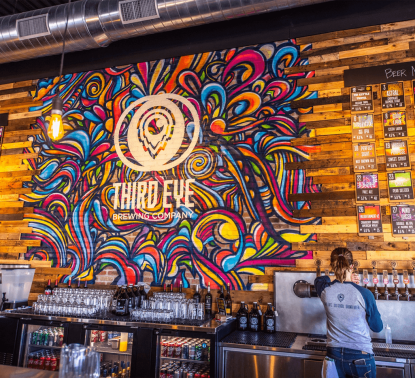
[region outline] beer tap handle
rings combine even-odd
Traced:
[[[369,283],[369,276],[368,271],[369,270],[365,269],[363,271],[363,283],[365,288],[367,288],[367,287]]]
[[[388,291],[389,278],[388,277],[388,272],[387,270],[383,270],[383,282],[385,286],[385,292],[384,294],[385,300],[389,300],[390,295]]]
[[[408,270],[403,270],[403,282],[405,286],[405,290],[404,299],[408,301],[410,301],[411,295],[409,291],[408,284],[409,286],[409,279]]]
[[[372,271],[372,279],[374,286],[374,295],[376,300],[380,299],[379,298],[379,294],[377,286],[378,282],[379,284],[379,279],[377,273],[376,265],[377,265],[376,261],[372,261],[373,270]]]
[[[360,282],[360,278],[359,269],[358,269],[360,265],[359,261],[355,260],[354,262],[353,260],[353,274],[356,274],[357,275],[359,279],[359,284]]]
[[[321,276],[321,265],[322,263],[320,259],[316,259],[315,262],[316,268],[317,266],[316,271],[316,276],[319,277]]]

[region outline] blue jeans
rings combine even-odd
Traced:
[[[327,356],[334,359],[338,374],[340,378],[376,378],[376,368],[375,363],[374,354],[365,354],[361,351],[347,348],[339,348],[327,347]],[[365,359],[364,364],[355,364],[354,362],[361,359]]]

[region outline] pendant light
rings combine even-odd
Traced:
[[[49,121],[48,132],[47,132],[50,139],[54,141],[60,140],[64,135],[64,130],[62,118],[63,108],[63,101],[60,97],[60,84],[63,72],[65,49],[66,36],[68,25],[69,16],[71,0],[69,0],[68,5],[68,10],[66,19],[65,30],[63,36],[63,42],[61,59],[59,76],[59,80],[57,86],[57,93],[52,102],[52,107],[51,116]]]

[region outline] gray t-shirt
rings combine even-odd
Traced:
[[[383,324],[373,295],[369,290],[357,285],[352,282],[346,282],[342,283],[337,280],[331,282],[328,276],[317,277],[314,283],[317,293],[324,305],[327,317],[327,339],[329,347],[340,347],[363,351],[367,353],[373,353],[370,334],[370,329],[374,332],[380,332],[383,328]]]

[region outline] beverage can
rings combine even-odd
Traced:
[[[179,370],[176,370],[174,373],[174,378],[181,378],[181,375]]]
[[[35,345],[37,344],[38,332],[36,331],[35,330],[32,334],[32,338],[30,342],[31,344]]]
[[[194,378],[194,373],[192,372],[188,372],[187,374],[187,378]]]
[[[47,345],[50,346],[54,346],[55,335],[54,334],[52,330],[50,330],[47,335],[48,341]]]
[[[195,372],[194,374],[194,378],[201,378],[201,373],[199,372]]]
[[[33,357],[33,366],[32,364],[33,369],[38,369],[39,362],[39,358],[40,356],[37,352]]]
[[[98,330],[91,330],[91,334],[90,341],[95,343],[98,342],[99,332]]]
[[[167,351],[167,357],[173,358],[174,357],[175,343],[173,342],[168,342]]]
[[[166,340],[162,340],[161,343],[161,356],[163,357],[167,357],[168,341]]]
[[[195,358],[195,344],[189,344],[189,357],[187,357],[191,360],[194,360]]]
[[[108,331],[107,334],[108,341],[108,345],[111,345],[110,338],[111,340],[114,336],[113,335],[113,331]]]
[[[53,355],[51,356],[50,365],[50,370],[52,371],[56,371],[58,367],[57,364],[57,359],[55,355]]]
[[[177,342],[175,345],[175,353],[174,351],[175,358],[181,358],[182,350],[182,346],[181,342]]]
[[[63,344],[64,332],[63,334],[63,330],[61,327],[59,330],[59,345],[61,348]]]
[[[183,343],[182,349],[182,353],[181,358],[184,359],[189,359],[189,345],[190,344],[186,343],[184,345]]]
[[[99,341],[101,342],[105,342],[107,339],[107,331],[99,331]]]
[[[45,370],[49,370],[48,371],[50,370],[51,358],[49,354],[47,357],[46,355],[45,364]]]
[[[173,369],[168,369],[167,371],[166,378],[174,378],[173,371]]]
[[[166,378],[167,374],[167,372],[166,368],[162,368],[160,371],[160,378]]]
[[[201,344],[196,344],[195,349],[195,358],[193,359],[200,361],[202,360],[202,348]]]

